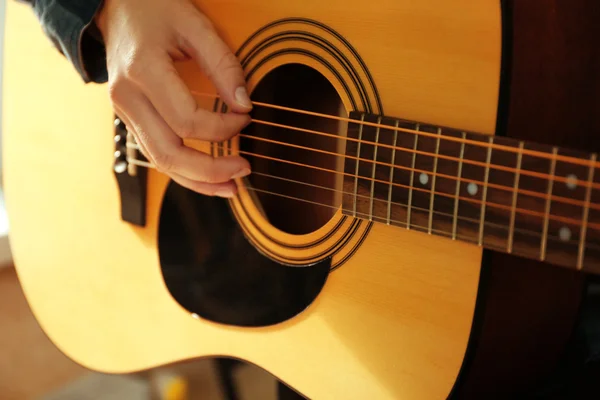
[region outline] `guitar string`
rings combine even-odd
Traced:
[[[482,205],[483,201],[449,194],[442,192],[425,189],[416,187],[412,187],[393,182],[388,182],[377,179],[358,177],[368,182],[377,182],[382,183],[388,186],[394,186],[419,191],[430,194],[442,196]],[[348,176],[354,179],[357,178],[356,175],[344,172],[340,172],[321,167],[298,163],[291,161],[239,150],[238,153],[270,160],[322,171],[335,174]],[[582,224],[577,220],[552,214],[548,219],[565,223],[574,226],[580,227]],[[546,218],[545,214],[519,208],[515,208],[515,212],[536,217]],[[508,211],[513,211],[512,207],[486,201],[486,206],[501,209]],[[587,224],[588,228],[600,230],[600,224],[589,222]],[[134,144],[130,144],[126,146],[140,150],[139,145]],[[215,146],[224,151],[227,150],[219,146]]]
[[[457,199],[481,205],[483,205],[483,201],[449,194],[442,192],[425,189],[382,180],[362,177],[357,178],[369,182],[376,182],[403,188],[422,192],[435,195],[439,195],[453,199]],[[318,170],[339,175],[344,175],[356,179],[356,175],[311,165],[294,162],[254,153],[243,151],[238,151],[238,153],[265,159]],[[551,214],[548,218],[553,220],[580,227],[582,224],[577,220],[562,216]],[[515,208],[515,212],[545,219],[545,214],[520,208]],[[485,205],[495,208],[502,209],[506,211],[513,211],[512,207],[486,201]],[[600,230],[600,224],[588,222],[587,226],[595,229]],[[222,151],[226,150],[218,146]],[[137,148],[139,151],[139,146],[135,145]]]
[[[458,162],[462,160],[456,157],[433,153],[420,150],[392,146],[365,140],[346,137],[339,137],[338,135],[302,128],[255,119],[250,119],[254,123],[307,133],[321,136],[334,138],[343,141],[347,140],[363,144],[370,144],[376,147],[390,148],[395,151],[402,151],[406,153],[414,155],[418,154]],[[545,180],[552,179],[559,182],[568,183],[573,183],[579,186],[586,187],[590,186],[595,189],[600,189],[600,183],[590,183],[577,179],[573,181],[569,178],[537,172],[525,169],[521,169],[519,173],[525,175]],[[490,163],[489,168],[507,172],[516,173],[517,169],[512,167],[508,167],[496,164]],[[463,164],[468,164],[488,168],[488,163],[472,160],[462,159]],[[443,139],[442,135],[439,139]]]
[[[517,193],[555,202],[569,204],[577,206],[585,206],[587,202],[555,195],[549,196],[545,193],[518,188],[511,187],[492,183],[488,183],[475,179],[470,179],[462,177],[457,178],[443,173],[429,171],[372,160],[328,151],[274,140],[245,134],[239,134],[240,137],[260,141],[271,143],[283,146],[297,148],[303,150],[310,151],[333,156],[352,159],[373,164],[376,166],[386,166],[391,168],[405,170],[411,172],[422,173],[454,181],[474,183],[481,185],[485,185],[490,188],[498,189],[512,193]],[[589,204],[590,208],[600,210],[600,204]]]
[[[586,188],[591,186],[594,189],[600,189],[600,183],[583,181],[576,178],[565,177],[532,171],[525,169],[520,169],[518,172],[516,168],[503,166],[491,163],[489,164],[473,160],[461,159],[456,157],[433,153],[420,150],[397,147],[381,143],[377,143],[360,139],[356,139],[348,137],[340,137],[334,134],[307,129],[281,124],[255,119],[250,119],[253,123],[270,126],[333,138],[340,141],[353,141],[362,144],[371,144],[377,147],[382,147],[415,155],[419,154],[440,159],[444,159],[456,162],[462,161],[463,164],[469,164],[477,166],[499,170],[514,173],[519,172],[520,174],[546,180],[551,179],[555,181],[578,186]],[[372,160],[359,159],[364,161],[373,162]],[[381,164],[381,162],[375,160],[375,164]],[[313,151],[317,151],[315,148],[309,148]],[[438,138],[444,139],[443,135]],[[545,196],[545,194],[538,192],[539,193]]]
[[[494,143],[480,142],[475,140],[458,138],[447,136],[442,136],[441,139],[460,143],[473,145],[486,148],[491,147],[492,149],[515,153],[519,153],[549,160],[555,159],[559,161],[583,166],[596,168],[600,166],[600,161],[585,160],[571,156],[547,154],[543,152],[529,149],[520,149]],[[434,133],[399,127],[364,121],[356,120],[349,118],[315,112],[256,101],[251,101],[253,105],[269,108],[277,109],[294,113],[314,116],[322,118],[331,119],[358,125],[369,126],[393,131],[409,133],[419,136],[431,137],[437,140],[438,134]],[[220,98],[216,95],[192,90],[191,93],[198,96],[211,98],[217,100]],[[372,144],[382,146],[383,144],[365,141],[361,143]],[[461,131],[457,129],[451,129],[454,131]]]
[[[262,141],[284,146],[297,148],[308,151],[352,159],[378,165],[386,166],[391,168],[423,173],[436,176],[454,181],[459,181],[480,184],[492,188],[506,191],[512,193],[516,191],[518,193],[546,200],[550,199],[554,202],[558,202],[578,206],[587,206],[584,201],[569,198],[552,194],[549,198],[547,193],[527,190],[521,188],[517,188],[491,183],[485,183],[479,180],[473,179],[469,179],[462,177],[458,178],[437,172],[432,172],[414,168],[396,165],[388,163],[337,153],[327,151],[268,139],[245,134],[241,133],[239,137]],[[546,175],[551,178],[555,181],[561,181],[575,184],[575,182],[565,177]],[[600,210],[600,205],[592,203],[589,207],[596,210]],[[400,150],[412,153],[421,153],[418,151],[404,149]],[[346,140],[333,135],[329,135],[339,140]],[[525,175],[527,171],[522,169],[520,173]],[[440,155],[439,158],[454,158],[452,157],[444,157]],[[540,173],[534,173],[537,175],[545,175]],[[590,185],[586,184],[581,186],[587,187]],[[488,164],[481,163],[484,167]],[[455,158],[453,160],[460,160]],[[512,169],[516,172],[518,170]]]
[[[245,185],[240,185],[247,190],[254,191],[320,206],[331,208],[336,210],[340,209],[344,210],[342,207],[331,204],[323,203],[256,188]],[[282,177],[260,172],[253,172],[253,174],[279,180],[329,191],[336,193],[354,196],[354,193],[344,191],[310,183]],[[382,223],[388,222],[407,227],[408,223],[396,219],[374,216],[360,212],[356,213],[362,215],[372,220],[378,220]],[[452,214],[434,210],[432,211],[421,207],[411,206],[412,209],[426,213],[431,213],[444,217],[455,218]],[[520,233],[540,239],[544,236],[541,233],[523,228],[514,228],[514,232]],[[128,162],[140,167],[155,169],[157,168],[150,163],[141,160],[133,159],[128,159]],[[566,241],[557,236],[548,234],[548,238],[562,243],[574,245],[579,245],[579,241],[570,239]],[[485,221],[484,226],[500,229],[508,232],[510,228],[500,224]],[[457,216],[457,219],[479,225],[478,219],[461,216]],[[387,200],[375,198],[368,196],[358,194],[355,196],[388,204]],[[590,243],[586,243],[586,247],[591,249],[600,250],[600,245]],[[427,231],[428,228],[411,222],[410,226],[422,229]],[[448,232],[434,228],[433,231],[448,237]],[[390,204],[402,207],[408,207],[407,203],[391,202]],[[471,239],[467,235],[462,235],[466,239]],[[456,236],[461,238],[461,234]]]

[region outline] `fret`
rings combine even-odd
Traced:
[[[411,170],[410,174],[411,174],[409,186],[410,187],[409,192],[408,206],[407,213],[408,213],[407,218],[407,229],[410,229],[411,225],[413,194],[414,181],[416,162],[417,155],[416,151],[418,148],[418,142],[419,138],[418,134],[414,134],[414,141],[412,159]],[[414,129],[418,132],[420,129],[420,125],[421,124],[417,123]]]
[[[481,219],[483,196],[483,189],[486,176],[486,164],[488,153],[488,149],[482,146],[470,143],[470,141],[487,144],[490,138],[486,135],[477,135],[466,132],[464,138],[468,143],[463,143],[462,150],[463,160],[461,174],[461,180],[457,200],[454,206],[457,209],[456,214],[456,238],[465,241],[475,244],[479,243],[479,235],[481,224]]]
[[[523,147],[519,144],[520,169],[515,170],[514,179],[516,183],[518,177],[518,183],[512,190],[511,196],[517,196],[514,209],[511,202],[511,226],[512,233],[510,253],[521,256],[537,259],[540,253],[540,244],[544,229],[549,177],[548,172],[551,168],[551,159],[529,155],[527,151],[533,151],[551,154],[552,147],[535,143],[523,143]]]
[[[480,230],[482,246],[505,252],[510,246],[511,220],[512,211],[517,207],[513,206],[516,175],[516,166],[519,162],[517,152],[504,150],[502,147],[518,150],[518,143],[511,139],[502,137],[494,137],[494,145],[499,147],[491,149],[490,166],[502,165],[510,169],[506,170],[494,168],[486,168],[487,176],[485,190],[480,199],[485,199],[486,203],[481,206],[482,210],[479,217],[484,219],[483,234]]]
[[[439,128],[432,126],[424,125],[420,125],[419,130],[426,133],[435,134],[435,138],[428,135],[421,135],[415,143],[414,165],[411,178],[410,211],[410,219],[411,229],[417,230],[421,232],[431,233],[433,228],[430,222],[433,224],[433,203],[436,197],[434,193],[436,161],[436,149],[439,149]]]
[[[374,141],[378,144],[374,158],[377,163],[374,170],[375,174],[369,177],[375,180],[371,186],[371,194],[373,201],[373,209],[371,215],[372,220],[381,223],[397,225],[403,227],[405,226],[406,202],[401,198],[407,190],[406,187],[394,186],[394,179],[399,169],[390,167],[390,165],[397,165],[396,159],[402,155],[395,149],[396,143],[397,132],[391,128],[399,121],[393,119],[385,118],[379,118],[379,124],[383,126],[375,131]]]
[[[396,136],[388,135],[388,140],[393,140],[396,146],[395,152],[390,155],[395,157],[394,163],[397,167],[394,169],[391,181],[393,185],[391,192],[391,200],[390,204],[392,225],[400,226],[407,229],[411,228],[410,222],[413,216],[412,214],[414,207],[412,203],[413,197],[413,183],[415,182],[414,165],[416,158],[415,150],[420,138],[414,132],[396,131]],[[397,120],[392,123],[387,124],[414,131],[420,128],[418,124],[401,120]]]
[[[346,214],[357,218],[357,210],[360,199],[358,196],[359,187],[357,187],[358,177],[357,169],[359,166],[358,160],[356,160],[359,150],[359,143],[355,140],[345,140],[345,147],[344,170],[342,190],[342,211]],[[348,122],[347,130],[346,134],[348,139],[357,139],[361,133],[361,123],[364,119],[364,115],[354,112],[349,115],[350,119],[356,120],[356,122]]]
[[[384,201],[385,197],[382,193],[386,193],[389,173],[390,170],[389,161],[390,148],[386,148],[385,154],[379,146],[380,136],[384,134],[389,135],[389,131],[383,129],[378,126],[383,122],[382,116],[370,115],[365,115],[361,117],[361,122],[366,122],[359,131],[358,137],[360,141],[357,156],[359,158],[357,171],[358,193],[359,197],[356,202],[357,206],[356,212],[362,215],[363,218],[376,222],[386,222],[385,217],[385,212],[387,207]]]
[[[457,226],[458,219],[459,199],[462,176],[462,172],[464,155],[464,148],[465,146],[463,141],[460,146],[460,151],[458,169],[456,185],[454,205],[452,237],[453,240],[456,240]],[[466,137],[466,133],[462,131],[461,138],[464,140]]]
[[[373,179],[373,171],[379,166],[375,162],[375,153],[377,146],[375,142],[378,128],[364,123],[376,123],[380,120],[378,116],[356,113],[351,113],[349,118],[357,120],[348,124],[347,137],[355,140],[346,140],[346,155],[344,167],[345,174],[343,178],[344,184],[344,192],[342,198],[342,208],[344,212],[348,211],[353,217],[379,222],[381,221],[372,217],[377,213],[376,209],[381,207],[381,202],[375,199],[373,192],[378,190],[377,184]],[[376,172],[376,179],[381,179]],[[387,178],[383,178],[385,182]]]
[[[391,224],[392,208],[392,199],[394,175],[395,168],[390,168],[390,173],[388,199],[387,223],[389,225]],[[392,151],[391,164],[396,166],[396,151],[398,132],[397,130],[394,130],[393,135],[393,144],[394,148]],[[394,125],[395,129],[399,127],[399,121],[395,121]]]
[[[555,176],[556,162],[557,162],[556,157],[558,150],[559,149],[554,145],[552,152],[553,157],[551,162],[551,166],[549,172],[550,177],[548,181],[547,197],[545,209],[544,220],[544,224],[541,244],[540,257],[540,261],[545,261],[546,255],[546,250],[548,239],[548,230],[549,220],[551,201],[551,197],[553,190],[554,180]]]
[[[354,191],[354,208],[353,206],[354,217],[357,217],[358,199],[359,173],[362,143],[363,133],[365,126],[361,123],[358,127],[358,131],[357,140],[358,138],[356,156],[359,160],[356,160],[355,172]],[[360,122],[364,122],[365,115],[361,115]]]
[[[485,215],[487,198],[488,186],[490,166],[492,152],[493,136],[489,136],[489,145],[490,145],[487,149],[487,154],[485,175],[483,187],[483,192],[481,210],[480,216],[479,239],[478,243],[481,247],[483,244],[483,240]]]
[[[459,167],[461,152],[464,142],[453,141],[448,138],[462,139],[462,132],[445,128],[443,129],[438,128],[438,132],[439,144],[437,142],[433,168],[435,180],[431,185],[435,192],[430,200],[430,217],[431,221],[430,230],[439,234],[449,237],[453,237],[453,225],[456,220],[457,188],[460,189],[459,171]]]
[[[580,235],[578,254],[577,265],[577,269],[580,270],[583,268],[584,254],[585,247],[588,222],[589,211],[591,198],[592,189],[592,185],[594,182],[595,163],[598,156],[594,153],[590,158],[591,163],[593,164],[589,167],[589,171],[587,181],[588,187],[587,185],[584,203],[584,209],[582,219]]]
[[[370,221],[374,220],[373,219],[373,213],[375,198],[375,190],[377,163],[377,156],[378,148],[377,144],[379,144],[380,131],[380,127],[376,128],[375,140],[376,146],[375,144],[373,159],[372,171],[371,180],[372,178],[371,185],[371,194],[370,192],[371,199],[370,212],[369,210]],[[381,124],[382,118],[378,116],[377,121],[377,125]]]
[[[436,185],[437,171],[439,150],[440,148],[440,140],[442,129],[438,127],[437,132],[437,137],[436,142],[435,155],[433,158],[433,162],[432,181],[431,190],[429,211],[428,232],[430,234],[432,233],[434,212],[434,208]]]
[[[507,252],[512,254],[513,247],[515,222],[517,202],[519,186],[519,179],[521,168],[523,152],[524,143],[521,141],[519,144],[519,150],[513,189],[510,226]]]
[[[589,167],[582,165],[565,162],[559,159],[556,163],[555,174],[555,180],[552,190],[552,197],[548,221],[548,233],[545,262],[555,263],[577,269],[578,264],[580,245],[585,240],[582,236],[582,229],[585,204],[587,192],[586,186],[590,171]],[[588,160],[590,156],[578,151],[563,149],[558,149],[558,156],[570,156]],[[565,218],[576,221],[572,223],[564,222]]]
[[[600,231],[597,226],[600,226],[600,209],[598,209],[600,205],[600,189],[592,188],[590,195],[590,206],[588,210],[587,221],[587,225],[584,243],[585,243],[584,254],[581,270],[592,273],[600,274]],[[594,171],[592,182],[596,185],[600,185],[600,174],[598,171]]]

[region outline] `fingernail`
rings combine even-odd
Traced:
[[[223,189],[225,190],[217,191],[215,194],[216,196],[224,198],[230,198],[234,197],[234,193],[231,190],[227,189]]]
[[[251,171],[250,169],[246,168],[243,169],[234,175],[232,175],[231,179],[236,179],[244,177],[250,175]]]
[[[248,108],[252,108],[252,104],[250,99],[247,93],[246,88],[242,86],[242,87],[237,88],[235,94],[236,101],[241,105]]]

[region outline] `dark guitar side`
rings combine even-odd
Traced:
[[[503,77],[497,135],[590,151],[600,151],[600,23],[600,8],[596,0],[558,0],[538,1],[506,0],[502,2],[504,22]],[[535,392],[535,388],[549,382],[572,341],[585,299],[586,275],[560,268],[549,268],[539,263],[504,254],[486,252],[476,317],[467,358],[452,398],[503,398]]]

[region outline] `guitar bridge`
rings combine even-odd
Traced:
[[[139,150],[132,134],[128,133],[126,126],[121,120],[115,117],[114,124],[115,128],[114,135],[115,148],[113,169],[119,188],[121,207],[121,219],[132,224],[145,227],[146,221],[147,174],[147,168],[138,165],[147,161]],[[133,159],[138,163],[132,163]]]

